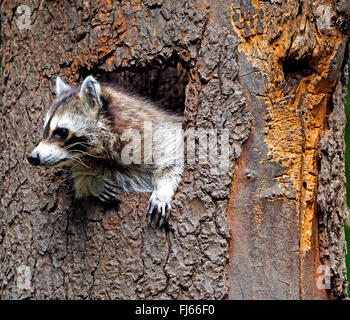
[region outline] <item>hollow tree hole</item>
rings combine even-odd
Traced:
[[[282,66],[284,77],[287,80],[292,77],[294,78],[298,78],[307,76],[313,73],[314,70],[310,64],[310,59],[307,57],[301,59],[287,58],[283,61]]]
[[[176,59],[173,59],[165,65],[131,70],[127,69],[113,72],[107,72],[81,70],[80,75],[84,78],[90,74],[94,75],[99,81],[118,85],[122,88],[128,90],[129,92],[138,94],[141,96],[146,97],[169,110],[183,114],[185,103],[185,88],[188,83],[189,75],[188,71],[182,66],[181,62]]]
[[[285,95],[290,94],[291,90],[294,91],[298,86],[301,80],[301,79],[305,78],[309,76],[315,72],[310,57],[306,56],[301,58],[297,58],[292,56],[287,56],[282,62],[282,69],[285,82],[284,83],[283,91]]]

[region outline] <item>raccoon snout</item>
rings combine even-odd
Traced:
[[[33,165],[38,166],[36,165],[40,165],[40,157],[38,151],[37,153],[28,155],[27,158],[28,162]]]

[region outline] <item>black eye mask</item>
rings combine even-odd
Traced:
[[[58,128],[54,130],[52,137],[56,140],[60,140],[60,141],[64,140],[68,137],[69,133],[69,130],[65,128]]]
[[[73,152],[75,151],[79,152],[83,152],[87,150],[88,149],[88,145],[87,143],[88,139],[85,137],[78,137],[73,135],[73,136],[66,141],[64,145],[65,149]]]

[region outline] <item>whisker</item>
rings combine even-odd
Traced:
[[[95,158],[99,158],[100,157],[91,154],[87,152],[80,150],[70,150],[68,151],[75,152],[79,152],[85,155],[87,155]]]
[[[80,142],[76,142],[72,144],[71,144],[62,148],[65,150],[67,150],[72,147],[77,145],[81,145],[85,147],[89,147],[90,146],[86,143]]]
[[[91,168],[85,164],[82,160],[76,157],[72,156],[69,156],[71,157],[67,157],[70,159],[77,162],[78,163],[79,163],[87,168]]]

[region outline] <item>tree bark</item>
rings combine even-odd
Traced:
[[[22,1],[29,9],[29,18],[16,2],[6,0],[1,4],[2,42],[1,130],[0,299],[330,299],[347,297],[345,258],[346,250],[343,227],[346,216],[345,201],[344,139],[350,4],[343,0],[264,0],[206,1],[202,0],[62,1],[54,2]],[[147,227],[145,215],[149,194],[125,195],[118,208],[89,199],[75,203],[71,191],[69,169],[35,169],[27,164],[25,157],[40,139],[44,114],[53,98],[52,89],[55,77],[60,75],[72,85],[78,85],[87,74],[118,82],[128,88],[161,101],[169,108],[184,111],[184,130],[229,129],[230,156],[228,172],[218,175],[211,174],[212,164],[187,163],[183,181],[173,203],[173,209],[168,230]],[[331,276],[331,289],[318,289],[319,266],[326,266]]]

